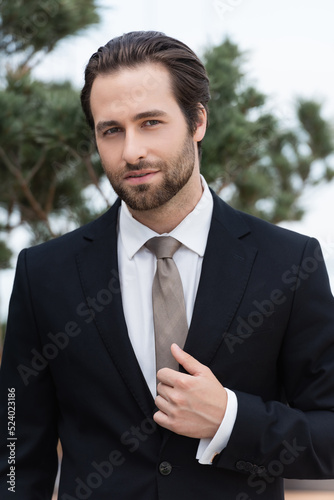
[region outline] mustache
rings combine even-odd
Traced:
[[[126,163],[124,170],[127,172],[134,171],[138,171],[146,169],[156,169],[162,166],[163,162],[160,161],[156,162],[152,162],[144,160],[140,160],[138,163],[134,164]]]

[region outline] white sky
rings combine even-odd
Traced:
[[[91,54],[113,37],[132,30],[159,30],[184,41],[200,55],[207,46],[219,44],[228,35],[244,51],[248,52],[247,74],[259,89],[269,96],[273,111],[288,124],[293,103],[296,97],[315,98],[323,103],[324,116],[334,122],[334,70],[333,66],[334,42],[334,0],[283,0],[277,1],[257,0],[169,0],[99,0],[103,8],[101,25],[86,31],[81,35],[62,42],[54,53],[49,55],[35,71],[35,75],[44,79],[69,79],[81,88],[84,68]],[[302,222],[281,224],[297,231],[317,237],[322,243],[333,287],[334,283],[334,226],[332,219],[334,212],[334,182],[330,185],[319,187],[304,195],[301,203],[308,211]],[[4,316],[7,306],[9,293],[12,286],[13,272],[7,271],[0,274],[0,310]],[[26,244],[22,238],[16,244],[18,250]]]

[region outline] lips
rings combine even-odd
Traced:
[[[132,177],[142,177],[148,174],[143,173],[143,174],[131,176]]]
[[[136,170],[138,171],[133,171],[129,172],[125,175],[125,179],[132,178],[138,178],[143,177],[150,174],[156,173],[156,171],[148,170]]]
[[[157,173],[159,171],[145,170],[142,170],[138,171],[132,171],[127,173],[125,177],[125,181],[131,184],[139,184],[147,182],[153,178]]]

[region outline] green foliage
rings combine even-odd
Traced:
[[[1,36],[0,49],[7,62],[7,68],[0,91],[0,207],[7,220],[1,231],[9,231],[23,223],[32,232],[32,243],[44,241],[65,231],[73,225],[81,224],[98,215],[87,206],[84,189],[93,184],[100,191],[99,183],[102,173],[90,132],[80,107],[79,93],[69,82],[57,83],[46,83],[34,80],[31,74],[35,55],[40,52],[50,52],[59,40],[99,21],[95,0],[84,0],[79,4],[72,0],[3,0],[0,6],[0,30]]]
[[[211,93],[212,99],[209,105],[209,126],[203,145],[202,174],[219,194],[224,189],[229,195],[229,202],[235,207],[276,223],[282,220],[300,219],[304,213],[298,206],[298,199],[304,187],[322,180],[329,180],[334,176],[334,172],[329,163],[329,157],[334,152],[333,133],[331,126],[321,117],[321,106],[313,101],[299,100],[296,105],[296,120],[298,124],[294,130],[286,130],[275,115],[267,111],[267,97],[248,84],[242,70],[244,56],[229,39],[223,43],[207,51],[205,55],[205,61],[211,84]],[[320,174],[314,175],[315,163],[319,173],[319,159],[321,163]]]
[[[0,91],[0,168],[2,179],[0,187],[0,206],[9,212],[15,210],[20,213],[20,223],[27,222],[34,233],[36,241],[47,239],[57,234],[50,221],[50,216],[60,216],[73,221],[76,225],[81,223],[83,217],[87,219],[86,201],[83,195],[83,189],[93,183],[98,185],[102,172],[89,131],[80,108],[78,93],[68,82],[60,84],[49,84],[33,81],[29,71],[25,73],[8,73],[6,90]]]
[[[10,261],[12,256],[12,252],[7,246],[5,242],[0,240],[0,270],[9,268],[10,266]]]
[[[0,49],[9,63],[0,93],[0,207],[8,220],[2,230],[9,231],[23,223],[31,230],[33,243],[46,240],[72,227],[86,222],[97,215],[85,198],[84,189],[92,185],[101,196],[100,183],[103,173],[92,139],[81,110],[78,92],[69,82],[47,83],[33,80],[31,73],[34,56],[41,51],[49,52],[58,41],[98,21],[94,0],[82,1],[79,9],[74,0],[3,0],[0,6],[0,31],[2,35]],[[285,219],[299,219],[303,214],[296,204],[305,184],[333,178],[334,173],[327,159],[333,151],[332,132],[327,122],[322,118],[320,105],[311,101],[298,101],[296,111],[300,125],[294,130],[285,130],[276,116],[267,111],[267,98],[253,86],[248,85],[243,69],[244,56],[235,44],[228,40],[206,52],[205,60],[211,83],[210,126],[203,144],[202,173],[218,193],[229,187],[230,202],[236,207],[275,222]],[[323,168],[320,175],[313,177],[313,165],[320,160]]]
[[[298,107],[297,111],[300,122],[308,135],[308,143],[314,158],[325,159],[333,152],[333,132],[329,127],[326,121],[321,116],[321,107],[319,103],[300,99],[298,103]]]
[[[0,5],[1,9],[0,26],[0,49],[8,54],[28,53],[30,56],[40,51],[50,52],[58,42],[69,35],[72,35],[92,24],[99,22],[99,17],[96,10],[96,2],[93,0],[81,0],[80,4],[74,0],[2,0]]]

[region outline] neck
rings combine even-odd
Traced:
[[[133,217],[141,223],[159,234],[168,233],[178,226],[187,215],[194,210],[202,195],[203,189],[199,175],[194,177],[192,177],[184,187],[167,203],[155,209],[142,211],[133,210],[128,207]]]

